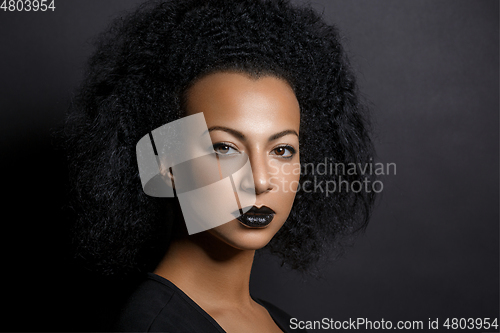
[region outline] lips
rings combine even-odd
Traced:
[[[246,214],[241,215],[237,218],[241,223],[247,227],[254,228],[262,228],[266,227],[270,224],[274,217],[275,213],[271,208],[264,206],[257,208],[256,206],[252,206],[252,208],[245,213]]]

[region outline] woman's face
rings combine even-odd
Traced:
[[[252,171],[256,197],[255,206],[259,208],[266,206],[276,213],[269,224],[263,227],[248,226],[236,219],[207,231],[229,245],[242,250],[259,249],[266,245],[286,221],[293,204],[300,174],[299,143],[300,108],[292,88],[283,80],[270,76],[254,79],[244,74],[221,72],[206,76],[199,80],[187,91],[186,108],[187,115],[203,112],[215,151],[221,157],[242,152],[248,155]]]

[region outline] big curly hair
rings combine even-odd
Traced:
[[[372,161],[373,147],[369,134],[366,110],[360,102],[355,78],[335,27],[325,23],[315,11],[307,6],[295,6],[284,0],[167,0],[147,2],[125,17],[115,20],[108,29],[97,38],[96,50],[89,60],[85,77],[71,105],[64,130],[72,192],[72,206],[76,210],[75,237],[78,254],[106,275],[151,269],[167,249],[172,235],[172,225],[181,218],[177,199],[148,197],[142,190],[136,158],[135,147],[139,139],[153,129],[183,116],[183,98],[187,88],[204,75],[219,71],[239,72],[254,76],[272,75],[286,80],[294,90],[301,109],[300,138],[301,161],[306,165],[325,163],[325,156],[333,163],[354,164],[359,167]],[[338,191],[329,196],[313,187],[315,183],[332,179],[332,175],[320,175],[309,172],[301,175],[300,185],[288,220],[266,247],[291,268],[305,272],[325,254],[342,252],[341,240],[366,227],[374,200],[374,191]],[[372,180],[374,176],[357,172],[343,177],[350,182]]]

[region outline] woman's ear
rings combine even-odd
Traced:
[[[171,185],[174,190],[175,193],[175,179],[172,171],[172,167],[171,167],[168,169],[167,176],[170,181]]]
[[[162,168],[162,170],[160,171],[162,179],[164,180],[165,184],[173,189],[175,194],[175,179],[172,171],[172,167],[168,168]]]

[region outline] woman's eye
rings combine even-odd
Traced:
[[[213,148],[216,153],[220,155],[224,155],[226,156],[240,153],[238,151],[238,150],[227,144],[221,143],[217,143],[219,144],[214,144]]]
[[[295,153],[295,149],[289,146],[281,146],[276,148],[270,153],[273,155],[280,156],[278,157],[291,158]]]

